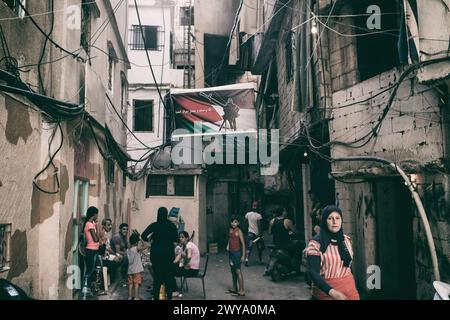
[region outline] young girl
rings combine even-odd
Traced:
[[[138,250],[139,236],[137,233],[133,233],[130,237],[130,244],[131,248],[127,249],[127,254],[129,263],[128,268],[128,299],[133,301],[133,285],[134,287],[134,300],[140,300],[139,291],[140,286],[142,282],[142,276],[141,274],[144,270],[140,254]]]
[[[243,275],[241,269],[241,264],[244,262],[246,249],[245,244],[243,233],[239,226],[239,218],[235,215],[233,215],[230,220],[231,227],[229,230],[229,239],[227,247],[227,251],[229,251],[230,266],[231,270],[233,285],[233,289],[228,291],[231,295],[245,296]],[[239,292],[237,285],[239,280]]]

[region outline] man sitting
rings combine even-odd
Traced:
[[[115,235],[113,237],[111,241],[111,247],[113,250],[115,255],[119,257],[120,261],[120,270],[122,278],[126,282],[128,275],[128,262],[126,250],[129,248],[128,237],[128,231],[129,227],[127,223],[122,223],[119,227],[119,232]],[[125,282],[123,286],[127,286],[127,283]]]

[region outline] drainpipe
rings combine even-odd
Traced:
[[[364,156],[353,156],[349,157],[345,157],[341,158],[333,159],[333,161],[369,161],[380,162],[388,165],[392,168],[398,172],[405,182],[409,189],[412,195],[420,215],[421,220],[425,229],[426,236],[432,260],[434,277],[436,281],[440,281],[440,276],[436,251],[429,222],[422,202],[419,195],[412,184],[410,180],[404,171],[396,164],[389,160],[382,158],[378,157]]]

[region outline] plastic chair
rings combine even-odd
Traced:
[[[208,265],[209,257],[209,253],[206,253],[206,259],[205,264],[203,270],[200,270],[198,274],[195,276],[183,276],[181,280],[181,293],[183,293],[183,287],[186,286],[186,291],[188,291],[187,283],[187,279],[190,278],[196,279],[200,279],[202,280],[202,284],[203,292],[204,299],[206,299],[206,295],[204,279],[206,275]]]

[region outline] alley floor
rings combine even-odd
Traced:
[[[246,293],[246,297],[236,297],[227,293],[227,290],[232,288],[231,279],[231,275],[228,264],[228,256],[226,252],[210,255],[209,263],[205,279],[206,297],[207,300],[292,300],[306,300],[310,298],[310,291],[309,287],[305,282],[303,276],[293,276],[285,279],[279,282],[273,282],[269,276],[264,276],[265,265],[259,263],[256,252],[253,252],[248,268],[243,265],[244,285]],[[174,297],[174,300],[196,300],[203,299],[203,295],[201,279],[188,279],[188,292],[184,292],[182,298]],[[111,286],[109,294],[100,298],[103,300],[127,300],[128,293],[127,287],[115,286]],[[152,285],[152,279],[149,273],[145,272],[143,275],[143,284],[141,288],[141,298],[147,300],[151,300],[151,293],[146,290]],[[263,258],[264,262],[268,262],[268,250],[266,250]],[[205,257],[201,258],[201,268],[203,268]],[[180,281],[177,279],[178,286]]]

